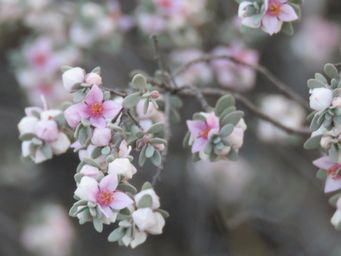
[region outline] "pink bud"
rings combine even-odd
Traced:
[[[151,92],[151,97],[154,99],[156,99],[160,97],[160,93],[157,91],[155,90]]]
[[[42,120],[37,123],[37,128],[36,133],[39,138],[45,141],[53,141],[57,139],[58,137],[59,132],[58,130],[57,123],[53,120]]]
[[[92,85],[96,85],[98,86],[102,84],[102,80],[101,76],[96,73],[92,73],[94,72],[87,74],[86,77],[85,82],[88,84]]]

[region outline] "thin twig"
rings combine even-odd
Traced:
[[[237,59],[231,56],[225,55],[210,55],[208,54],[201,57],[188,62],[181,67],[173,73],[174,76],[178,76],[184,72],[193,65],[202,62],[209,62],[213,60],[227,60],[250,68],[260,73],[266,77],[278,90],[288,97],[295,101],[299,104],[306,109],[310,111],[309,106],[305,99],[300,96],[287,85],[270,72],[267,68],[261,65],[256,65],[245,62]]]
[[[142,126],[140,124],[138,120],[134,117],[130,111],[131,110],[126,110],[126,112],[127,116],[131,119],[136,126],[143,131],[144,130]]]
[[[196,87],[188,85],[181,87],[181,90],[186,90],[186,89],[193,92],[194,96],[196,97],[198,101],[201,105],[203,109],[207,112],[211,112],[212,111],[212,107],[209,105],[204,96],[202,92]]]
[[[165,127],[165,139],[167,142],[163,151],[162,152],[162,157],[161,164],[157,169],[155,174],[152,179],[152,184],[155,185],[160,178],[161,176],[161,174],[165,166],[165,164],[168,152],[168,144],[171,136],[170,121],[170,113],[171,109],[170,100],[170,93],[168,92],[164,94],[165,110],[165,123],[164,121]]]
[[[117,96],[124,97],[128,96],[127,95],[127,94],[126,92],[122,92],[111,88],[104,87],[104,89]]]

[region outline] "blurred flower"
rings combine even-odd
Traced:
[[[341,188],[341,174],[339,174],[339,169],[341,168],[341,164],[332,161],[326,156],[324,156],[314,161],[313,164],[317,167],[322,169],[326,171],[327,177],[326,179],[324,192],[326,193],[333,192]]]
[[[256,74],[254,70],[244,65],[234,63],[228,60],[219,59],[212,61],[212,66],[216,74],[218,82],[222,86],[239,92],[243,92],[251,89],[254,85],[256,77]],[[253,50],[243,48],[241,45],[235,44],[230,47],[218,47],[213,50],[212,53],[215,56],[228,56],[245,63],[252,65],[257,65],[259,57],[257,52]]]
[[[292,101],[280,95],[267,95],[269,96],[262,97],[260,103],[260,107],[263,112],[282,124],[294,129],[299,129],[303,127],[304,122],[306,114],[303,108],[295,102]],[[288,134],[269,123],[264,121],[258,121],[257,134],[261,140],[266,142],[277,143],[288,143]]]
[[[66,256],[71,255],[71,249],[75,236],[73,228],[66,211],[63,207],[57,204],[53,204],[49,203],[42,207],[37,207],[31,212],[26,225],[22,232],[21,239],[25,248],[31,252],[43,256],[47,255],[54,256]]]
[[[75,88],[75,86],[80,84],[84,82],[85,78],[85,72],[82,68],[76,67],[74,68],[72,68],[64,72],[62,76],[63,84],[64,88],[69,92],[72,92]]]

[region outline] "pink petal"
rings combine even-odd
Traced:
[[[85,102],[90,105],[94,104],[95,103],[101,103],[103,100],[103,93],[101,89],[96,85],[94,85],[90,90],[87,95],[85,99]]]
[[[341,188],[341,179],[333,179],[332,177],[328,176],[326,180],[324,192],[327,193],[335,191]]]
[[[78,125],[81,120],[81,118],[85,117],[86,119],[87,115],[87,108],[86,104],[82,103],[77,103],[79,104],[72,105],[65,110],[64,112],[64,116],[66,120],[70,127],[74,128]]]
[[[107,191],[115,191],[115,190],[117,187],[118,183],[117,176],[115,175],[109,174],[102,179],[99,184],[100,190]]]
[[[193,120],[195,121],[189,120],[185,123],[187,123],[187,126],[190,132],[193,137],[197,137],[200,133],[201,131],[206,129],[206,125],[204,121],[198,120]]]
[[[98,205],[97,205],[100,210],[104,215],[105,217],[110,218],[112,217],[113,213],[112,209],[108,206]]]
[[[118,192],[118,191],[114,193],[113,198],[114,198],[113,201],[110,206],[114,209],[115,209],[119,210],[127,207],[134,203],[133,202],[133,201],[129,196],[122,192]]]
[[[313,161],[313,165],[315,165],[315,166],[324,170],[328,170],[329,169],[336,164],[332,161],[326,156],[325,156],[323,157],[322,157]]]
[[[282,21],[279,21],[277,17],[272,16],[268,15],[265,15],[262,20],[262,22],[263,30],[271,35],[279,32],[282,26]]]
[[[122,105],[117,102],[113,101],[105,101],[103,104],[103,116],[106,118],[111,120],[112,119],[117,116],[117,115],[120,111],[122,107]]]
[[[293,7],[287,4],[286,4],[282,6],[281,7],[281,11],[279,15],[279,19],[285,22],[290,22],[298,19],[298,17]]]
[[[193,144],[192,147],[192,153],[200,152],[200,151],[204,150],[205,147],[208,141],[207,139],[200,138],[196,138],[198,139],[195,139]]]
[[[206,122],[210,129],[211,128],[219,128],[219,120],[215,114],[213,113],[215,112],[210,112],[212,113],[209,113],[206,119]]]
[[[91,117],[89,121],[90,121],[91,125],[92,125],[97,128],[104,128],[106,126],[106,122],[104,118],[105,117]]]

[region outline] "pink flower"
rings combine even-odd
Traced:
[[[110,122],[118,114],[122,107],[120,103],[110,100],[104,101],[103,93],[101,89],[95,84],[88,93],[84,101],[84,102],[76,104],[71,106],[64,112],[65,118],[69,125],[74,128],[78,125],[82,118],[89,120],[91,125],[98,128],[102,128],[106,126],[106,122]]]
[[[293,7],[289,5],[287,0],[266,0],[265,4],[266,8],[266,11],[264,16],[263,17],[261,22],[263,30],[271,35],[275,33],[277,33],[281,30],[283,22],[291,22],[298,19],[298,17]]]
[[[335,191],[341,188],[341,174],[338,174],[337,171],[340,167],[341,169],[341,164],[333,162],[326,156],[324,156],[314,161],[313,164],[317,167],[326,170],[327,177],[325,185],[325,193],[327,193]]]
[[[206,146],[209,140],[212,135],[218,133],[219,129],[219,121],[218,117],[213,113],[215,112],[212,112],[208,113],[201,113],[204,114],[206,119],[205,121],[201,120],[189,120],[187,121],[187,125],[191,135],[190,140],[190,144],[192,144],[192,153],[194,153],[202,151]]]
[[[117,175],[107,175],[98,183],[96,179],[90,177],[84,176],[81,180],[79,185],[74,194],[82,200],[85,200],[96,204],[105,217],[110,218],[113,214],[113,210],[120,210],[129,206],[133,204],[133,200],[129,196],[122,192],[116,190],[118,184]]]

